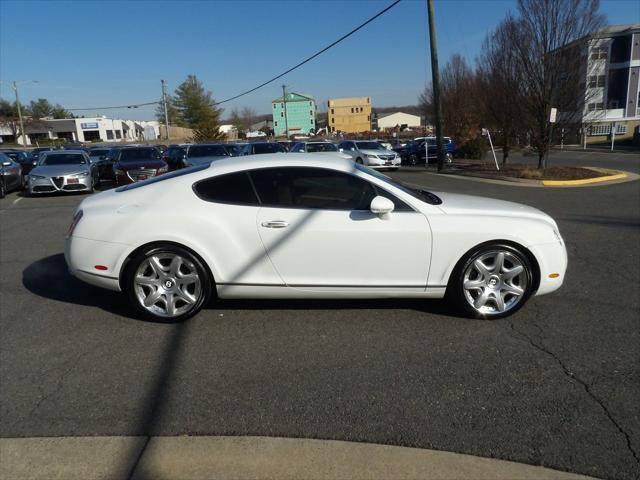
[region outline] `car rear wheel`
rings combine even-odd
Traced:
[[[4,181],[0,179],[0,198],[5,198],[6,193]]]
[[[409,157],[409,163],[414,166],[418,164],[418,156],[415,154],[411,154]]]
[[[363,160],[359,157],[356,159],[356,163],[361,164],[363,164]]]
[[[514,313],[524,305],[533,292],[533,271],[531,263],[525,254],[517,248],[508,245],[494,244],[483,246],[471,252],[455,271],[448,288],[447,295],[464,314],[473,318],[496,319],[508,316]]]
[[[193,316],[209,301],[212,287],[210,276],[202,261],[186,249],[173,245],[164,245],[145,249],[132,258],[125,273],[124,288],[133,306],[145,317],[161,322],[180,322]]]
[[[453,155],[450,153],[446,153],[445,156],[445,163],[449,164],[453,163]]]

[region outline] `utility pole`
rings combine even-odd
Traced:
[[[165,127],[165,139],[168,140],[169,138],[169,132],[168,111],[166,95],[166,82],[163,80],[161,80],[162,90],[162,98],[164,111]]]
[[[16,101],[16,105],[18,113],[21,132],[22,140],[22,145],[25,149],[27,140],[26,139],[26,135],[24,127],[23,117],[22,116],[18,90],[16,81],[13,81],[12,86],[15,93]]]
[[[286,85],[282,84],[283,97],[284,113],[285,123],[285,127],[287,140],[289,140],[288,118],[287,111],[286,90]]]
[[[435,111],[435,125],[436,137],[437,159],[437,170],[442,171],[444,167],[444,156],[442,118],[442,108],[440,96],[440,81],[436,41],[435,18],[433,0],[427,0],[429,31],[433,91],[433,96]],[[428,158],[426,163],[428,164]]]

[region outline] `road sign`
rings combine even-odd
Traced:
[[[556,123],[557,109],[558,108],[551,108],[549,123]]]

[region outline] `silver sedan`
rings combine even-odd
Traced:
[[[30,172],[28,182],[29,194],[33,195],[44,193],[69,192],[85,191],[92,193],[97,180],[96,170],[85,151],[74,150],[59,151],[43,152],[40,156],[37,166]]]

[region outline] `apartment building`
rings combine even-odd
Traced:
[[[581,56],[584,60],[582,70],[584,81],[579,85],[584,92],[582,121],[587,143],[606,142],[614,129],[617,139],[640,137],[640,88],[639,84],[640,70],[640,24],[610,26],[581,41]]]
[[[328,123],[328,131],[333,132],[356,133],[371,130],[371,118],[372,106],[370,97],[352,97],[348,98],[328,99],[328,113],[327,117]]]
[[[286,94],[286,97],[280,97],[272,100],[273,129],[276,136],[287,135],[287,127],[289,136],[294,135],[307,135],[316,131],[316,117],[317,109],[315,99],[309,95],[291,92]]]

